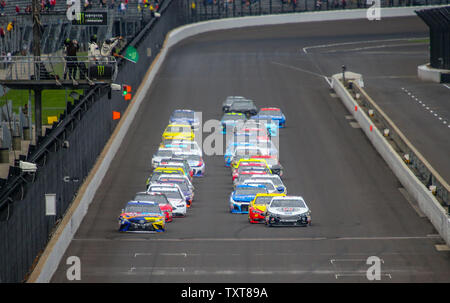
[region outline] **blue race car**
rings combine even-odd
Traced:
[[[195,114],[195,111],[186,109],[176,109],[171,115],[169,119],[169,124],[178,124],[176,123],[183,124],[190,124],[193,129],[198,129],[200,126],[200,122],[198,118]]]
[[[231,130],[240,122],[245,122],[246,120],[246,116],[242,113],[228,112],[223,115],[221,120],[222,130],[222,134],[226,134],[227,130],[227,128]]]
[[[269,107],[271,108],[261,108],[255,118],[262,119],[272,119],[280,128],[284,128],[286,124],[286,120],[285,116],[279,108],[273,107]]]
[[[232,213],[248,214],[248,208],[251,201],[255,198],[256,194],[263,193],[268,193],[267,188],[263,185],[238,185],[235,190],[231,193],[229,201],[230,211]]]

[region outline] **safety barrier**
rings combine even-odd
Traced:
[[[376,149],[386,162],[400,182],[419,206],[448,245],[450,245],[450,218],[446,211],[437,198],[443,199],[442,203],[448,207],[448,186],[445,182],[412,145],[396,126],[368,96],[358,83],[362,79],[361,75],[350,73],[345,74],[346,83],[350,83],[352,89],[347,89],[342,82],[342,74],[337,74],[332,76],[332,87],[340,98],[345,106],[353,115],[363,131]],[[433,183],[440,186],[439,192],[437,197],[432,194],[436,191],[425,186],[426,179],[421,178],[424,171],[428,171],[434,181],[440,180],[440,183]],[[385,133],[385,129],[389,129],[389,133]],[[407,153],[410,157],[404,157]]]

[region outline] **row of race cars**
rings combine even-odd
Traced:
[[[233,190],[229,198],[229,209],[231,213],[248,214],[248,222],[253,223],[264,223],[268,226],[281,225],[287,225],[302,226],[311,225],[311,212],[303,198],[304,197],[287,195],[287,189],[282,180],[283,168],[279,162],[279,156],[278,147],[273,141],[279,142],[279,129],[286,127],[286,118],[280,109],[275,107],[257,109],[253,101],[241,96],[229,96],[222,104],[223,115],[222,120],[223,132],[229,138],[224,158],[226,166],[231,168]]]
[[[311,224],[311,213],[303,197],[287,195],[287,189],[282,180],[283,168],[279,161],[278,141],[280,128],[285,128],[286,118],[280,109],[275,107],[262,108],[258,110],[253,101],[241,96],[228,96],[222,105],[223,116],[221,120],[222,131],[227,141],[224,155],[225,165],[231,168],[233,190],[229,198],[229,208],[231,213],[248,214],[249,223],[264,223],[268,226],[279,225],[290,225],[303,226]],[[185,217],[194,199],[193,178],[205,175],[205,163],[203,159],[203,151],[196,141],[194,132],[201,128],[200,122],[193,110],[179,109],[173,112],[162,135],[162,141],[157,151],[153,156],[151,162],[153,170],[146,183],[146,191],[136,193],[135,197],[126,204],[119,217],[119,232],[161,232],[166,231],[168,222],[172,222],[174,217]]]
[[[166,223],[172,222],[174,217],[185,217],[194,199],[194,191],[193,178],[204,176],[205,172],[205,164],[203,160],[203,152],[194,139],[194,130],[198,129],[200,125],[194,116],[194,111],[190,110],[179,109],[174,111],[169,120],[169,124],[165,129],[162,135],[162,141],[157,152],[152,156],[151,165],[153,170],[146,183],[146,191],[137,193],[133,199],[126,204],[119,217],[119,232],[163,232],[168,228]]]

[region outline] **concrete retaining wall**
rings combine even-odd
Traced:
[[[445,210],[440,204],[434,196],[417,178],[387,141],[379,130],[374,126],[370,119],[364,111],[360,109],[358,104],[339,80],[343,75],[337,74],[332,77],[332,86],[336,93],[340,98],[346,107],[353,115],[370,141],[408,192],[417,202],[421,210],[429,219],[440,235],[450,247],[450,219],[447,215]],[[373,128],[371,132],[370,128],[371,124]],[[355,106],[359,108],[355,111]]]
[[[201,22],[180,27],[169,33],[161,51],[146,74],[136,94],[108,143],[91,173],[82,186],[77,197],[53,236],[47,247],[27,282],[49,282],[86,213],[90,204],[127,132],[143,100],[171,47],[183,40],[198,34],[212,31],[252,26],[271,25],[306,22],[360,19],[366,19],[367,9],[358,9],[356,10],[313,12],[292,14],[286,14],[233,18]],[[414,10],[420,8],[427,8],[422,6],[417,7],[381,8],[381,18],[394,17],[415,16]]]

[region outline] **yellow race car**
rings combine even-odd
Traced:
[[[244,162],[245,163],[251,163],[249,162],[258,163],[264,163],[265,165],[265,166],[269,167],[269,166],[266,160],[264,159],[245,158],[244,158],[242,158],[235,162],[233,162],[231,163],[232,171],[238,168],[239,168],[240,164]]]
[[[169,139],[188,140],[193,141],[194,139],[194,133],[190,125],[188,124],[169,124],[164,131],[162,135],[162,139],[163,141]]]
[[[268,203],[269,204],[273,197],[287,196],[285,195],[287,194],[282,194],[272,193],[268,194],[260,193],[261,194],[256,194],[255,198],[250,202],[249,206],[248,219],[250,223],[264,223],[265,219],[265,214]]]

